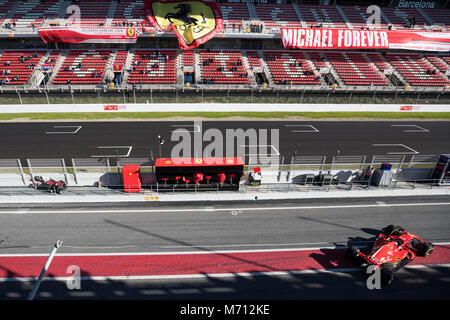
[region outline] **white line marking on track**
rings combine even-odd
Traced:
[[[291,130],[291,132],[296,133],[319,133],[320,131],[318,129],[311,125],[283,125],[286,127],[309,127],[313,130]]]
[[[44,132],[47,134],[75,134],[83,127],[81,126],[54,126],[52,127],[56,129],[65,128],[78,128],[74,131],[70,131],[70,132],[65,131],[49,132]]]
[[[280,156],[280,154],[276,147],[275,146],[271,144],[272,145],[240,145],[240,147],[257,147],[259,150],[262,147],[271,147],[275,152],[275,154],[273,155]],[[270,156],[274,154],[268,154],[258,153],[256,154],[246,154],[249,156]]]
[[[346,248],[344,247],[327,246],[329,247],[298,248],[292,248],[270,249],[227,250],[206,250],[198,251],[175,251],[165,252],[161,251],[155,252],[132,252],[110,253],[58,253],[54,256],[119,256],[125,255],[126,256],[131,256],[166,255],[186,255],[193,254],[191,255],[206,254],[213,254],[250,253],[273,252],[305,251],[313,250],[326,249],[335,249]],[[44,256],[48,256],[48,252],[47,254],[41,253],[43,254],[0,254],[0,257],[21,257]]]
[[[231,208],[193,208],[189,209],[129,209],[107,210],[36,210],[28,212],[31,214],[37,214],[56,213],[54,214],[65,213],[73,214],[80,213],[146,213],[159,212],[157,213],[171,212],[175,213],[180,212],[229,212]],[[377,203],[375,204],[365,203],[367,204],[349,205],[314,206],[303,206],[281,207],[254,207],[232,208],[232,210],[251,211],[262,211],[285,210],[311,210],[334,209],[361,208],[371,208],[381,206]],[[437,203],[394,203],[392,204],[386,203],[385,207],[433,206],[446,206],[450,205],[450,202],[439,202]],[[0,211],[0,214],[16,214],[17,210],[13,211]]]
[[[386,154],[397,154],[401,155],[406,154],[419,154],[419,152],[403,144],[373,144],[373,146],[377,147],[381,147],[385,146],[390,147],[395,146],[399,146],[407,149],[411,151],[412,152],[389,152]]]
[[[415,127],[419,129],[417,130],[418,129],[414,130],[402,130],[405,132],[430,132],[430,131],[422,127],[415,125],[391,125],[391,127]]]
[[[228,254],[251,253],[274,252],[306,251],[313,251],[325,249],[343,250],[347,248],[347,246],[321,246],[319,247],[297,248],[264,249],[231,250],[213,250],[191,251],[176,251],[166,252],[162,251],[154,252],[125,252],[103,253],[58,253],[54,255],[56,256],[119,256],[141,256],[164,255],[185,255]],[[48,256],[48,253],[35,253],[31,254],[0,254],[0,257],[35,257]],[[450,245],[450,242],[435,242],[432,244],[440,246]],[[355,246],[358,247],[365,247],[363,246]]]
[[[102,158],[107,157],[129,157],[130,154],[132,150],[133,146],[97,146],[98,149],[128,149],[127,153],[123,155],[118,155],[120,154],[114,155],[91,155],[91,157],[98,157]]]

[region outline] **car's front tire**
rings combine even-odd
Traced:
[[[399,226],[391,225],[389,225],[382,229],[383,234],[384,234],[388,236],[393,235],[396,231],[400,231],[405,230],[403,227]]]
[[[421,244],[418,251],[418,255],[422,257],[427,257],[432,254],[432,253],[434,250],[434,246],[430,243],[425,242]]]

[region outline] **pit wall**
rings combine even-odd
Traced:
[[[185,104],[71,104],[17,105],[0,105],[0,113],[6,113],[10,114],[19,113],[61,113],[88,112],[109,113],[132,112],[233,112],[334,112],[403,112],[407,113],[416,112],[450,112],[450,105],[411,105],[389,104],[210,104],[206,103],[202,104],[191,104],[187,103]]]

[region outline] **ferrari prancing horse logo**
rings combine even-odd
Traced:
[[[175,30],[179,40],[180,46],[183,50],[194,48],[206,42],[223,30],[223,23],[220,10],[214,3],[207,3],[200,0],[187,1],[171,0],[166,1],[150,0],[146,3],[152,14],[149,18],[161,31]]]

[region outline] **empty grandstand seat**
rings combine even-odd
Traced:
[[[183,66],[187,67],[188,66],[195,66],[195,53],[192,51],[183,51]]]
[[[411,30],[408,26],[410,19],[414,18],[416,22],[416,29],[424,29],[424,26],[428,24],[426,20],[417,9],[413,8],[381,7],[381,9],[390,21],[394,28],[398,30]]]
[[[450,83],[447,78],[428,61],[423,57],[417,54],[408,54],[404,53],[400,54],[392,53],[388,53],[385,57],[393,67],[395,67],[400,74],[413,86],[440,86],[449,85]],[[429,71],[436,72],[430,75]]]
[[[263,67],[262,59],[258,52],[254,51],[247,51],[247,57],[252,68],[259,68]]]
[[[310,85],[319,85],[320,81],[317,76],[313,71],[313,67],[303,53],[298,52],[263,51],[268,66],[276,84]]]
[[[103,26],[106,22],[106,19],[108,15],[109,10],[112,3],[111,1],[103,0],[92,1],[88,0],[78,0],[75,4],[80,7],[80,15],[81,13],[80,24],[85,25],[96,26],[102,24]],[[72,14],[66,14],[64,18],[69,19]]]
[[[342,53],[336,52],[328,52],[324,55],[346,85],[361,85],[365,86],[370,85],[378,86],[383,85],[383,86],[388,85],[386,78],[379,73],[377,69],[373,67],[371,63],[362,53],[346,52]]]
[[[177,75],[176,68],[176,63],[177,55],[176,50],[139,50],[141,49],[135,51],[135,52],[132,64],[132,68],[127,82],[131,84],[136,84],[140,83],[145,84],[175,84]]]
[[[45,54],[46,52],[42,50],[33,51],[25,50],[7,50],[0,55],[0,81],[9,80],[5,85],[22,85],[26,83]],[[19,60],[21,56],[28,57],[23,63]],[[17,77],[16,81],[13,77]]]
[[[284,27],[302,27],[300,20],[296,12],[291,3],[283,4],[261,4],[257,3],[255,7],[258,18],[264,22],[266,29]]]
[[[40,0],[24,0],[14,13],[11,19],[16,23],[16,28],[25,28],[32,29],[33,24],[36,28],[43,24],[44,19],[50,19],[57,18],[59,12],[60,12],[65,1],[63,0],[48,0],[44,1]]]
[[[140,25],[142,22],[148,20],[145,11],[144,0],[121,0],[117,5],[113,15],[112,24],[114,26],[118,24],[123,26],[123,23],[132,23],[135,25]]]
[[[247,4],[243,3],[223,3],[219,2],[217,4],[221,10],[224,23],[224,29],[229,32],[236,32],[240,30],[244,30],[244,22],[251,20],[249,11],[248,10]]]
[[[347,24],[342,16],[335,6],[315,5],[305,5],[301,4],[303,5],[298,5],[300,11],[302,15],[304,20],[308,27],[322,25],[322,27],[341,28],[348,28]]]
[[[97,84],[101,83],[107,64],[113,53],[111,50],[70,50],[52,83],[55,84],[67,84],[69,79],[71,84]],[[99,76],[94,77],[95,72]]]
[[[219,51],[212,50],[208,51],[200,51],[200,55],[202,64],[202,71],[203,81],[216,84],[248,84],[250,83],[246,69],[243,62],[243,57],[241,51],[229,51],[221,50]]]
[[[353,28],[359,29],[368,27],[367,22],[372,13],[368,14],[366,6],[354,5],[340,5],[340,7],[343,11],[348,20]],[[380,24],[371,26],[375,29],[388,29],[388,23],[384,19],[382,15],[380,17]]]
[[[448,71],[446,70],[450,70],[450,64],[449,66],[450,58],[450,57],[446,56],[442,56],[426,55],[425,58],[427,59],[444,74]]]
[[[431,18],[434,24],[439,25],[443,25],[447,30],[450,26],[450,10],[448,9],[438,9],[422,8],[424,9],[420,9]]]

